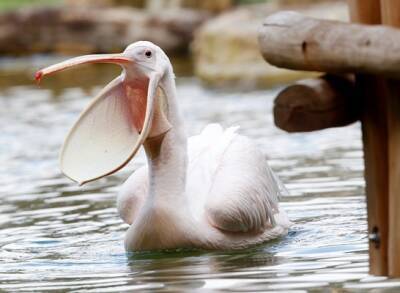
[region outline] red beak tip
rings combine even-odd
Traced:
[[[35,74],[35,79],[37,83],[38,84],[39,84],[43,75],[43,72],[41,71],[37,71]]]

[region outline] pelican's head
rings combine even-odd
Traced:
[[[129,45],[121,55],[133,61],[134,62],[129,63],[124,66],[126,73],[133,74],[132,77],[139,75],[150,77],[155,72],[162,74],[171,71],[171,64],[167,56],[161,48],[150,42],[146,41],[140,41]]]
[[[47,67],[36,72],[35,79],[39,82],[44,76],[64,70],[78,65],[96,63],[110,63],[120,65],[129,76],[133,78],[144,77],[150,78],[153,73],[163,74],[171,69],[171,64],[168,57],[161,48],[150,42],[146,41],[138,41],[128,46],[122,53],[116,54],[98,54],[79,56],[51,66]]]
[[[122,54],[104,54],[80,56],[48,67],[38,71],[35,76],[38,83],[44,76],[82,64],[99,63],[111,63],[120,65],[124,71],[105,87],[81,114],[78,120],[72,128],[64,142],[60,157],[61,168],[64,174],[73,180],[81,184],[98,179],[113,173],[125,166],[132,158],[151,132],[153,116],[157,111],[160,97],[165,95],[162,82],[166,75],[173,76],[171,64],[166,54],[157,46],[150,42],[140,41],[129,45]]]

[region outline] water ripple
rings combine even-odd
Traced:
[[[336,291],[393,290],[400,287],[400,281],[368,276],[368,262],[362,152],[359,125],[304,134],[288,134],[274,127],[271,114],[273,97],[276,91],[259,91],[248,93],[229,93],[204,89],[191,79],[181,79],[178,90],[189,133],[196,134],[206,123],[219,122],[226,126],[237,124],[241,125],[241,132],[255,139],[265,152],[270,164],[286,184],[290,194],[282,198],[282,205],[295,224],[287,237],[250,249],[234,252],[216,252],[192,251],[141,253],[125,254],[123,240],[127,226],[117,216],[115,200],[118,188],[131,172],[146,162],[143,153],[118,174],[80,188],[61,175],[58,166],[57,155],[65,134],[98,87],[81,89],[75,88],[45,90],[21,85],[3,89],[0,94],[0,196],[0,290],[13,292],[58,291],[85,292],[162,291],[168,292],[205,290],[234,291],[240,292],[261,291],[305,292],[332,289]]]

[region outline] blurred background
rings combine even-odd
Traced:
[[[193,75],[209,86],[233,86],[248,89],[273,86],[306,76],[306,73],[278,69],[266,64],[259,53],[257,43],[257,30],[263,18],[278,10],[298,10],[309,15],[332,19],[347,20],[348,15],[345,1],[303,0],[211,0],[198,1],[190,0],[0,0],[0,68],[0,87],[10,83],[5,79],[10,79],[12,84],[25,83],[32,80],[32,74],[39,67],[58,61],[56,57],[95,53],[120,52],[129,44],[139,40],[148,40],[157,44],[173,58],[176,72],[180,76]],[[97,70],[84,75],[86,85],[96,81],[103,82],[102,78],[93,75],[98,75]],[[62,76],[64,82],[75,82],[73,72]],[[110,71],[106,66],[106,70],[98,74],[102,76]]]

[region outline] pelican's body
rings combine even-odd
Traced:
[[[85,111],[72,129],[64,144],[61,159],[62,171],[69,177],[82,184],[108,175],[122,168],[134,155],[141,144],[145,148],[148,164],[134,172],[124,184],[118,197],[118,210],[123,220],[130,225],[125,240],[126,249],[130,251],[183,248],[226,249],[238,249],[261,243],[286,234],[291,223],[278,203],[278,198],[283,187],[268,166],[262,153],[251,140],[237,133],[237,128],[233,127],[224,130],[217,124],[210,124],[198,135],[187,139],[177,100],[173,70],[168,58],[160,48],[149,42],[138,42],[131,45],[121,54],[79,57],[39,71],[37,77],[64,69],[77,64],[93,62],[116,62],[124,68],[123,74],[108,85]]]
[[[143,166],[131,175],[123,186],[118,198],[118,208],[120,215],[125,222],[131,225],[126,236],[125,245],[128,250],[143,250],[185,247],[195,247],[207,249],[238,249],[261,243],[286,234],[290,224],[284,211],[279,208],[277,200],[281,188],[267,165],[263,155],[251,140],[236,133],[236,128],[230,128],[224,131],[217,123],[206,126],[200,135],[189,138],[186,159],[185,144],[178,148],[170,144],[176,134],[172,131],[166,134],[157,159],[148,159],[152,172],[149,178],[149,167]],[[149,191],[149,181],[156,186],[153,191]]]

